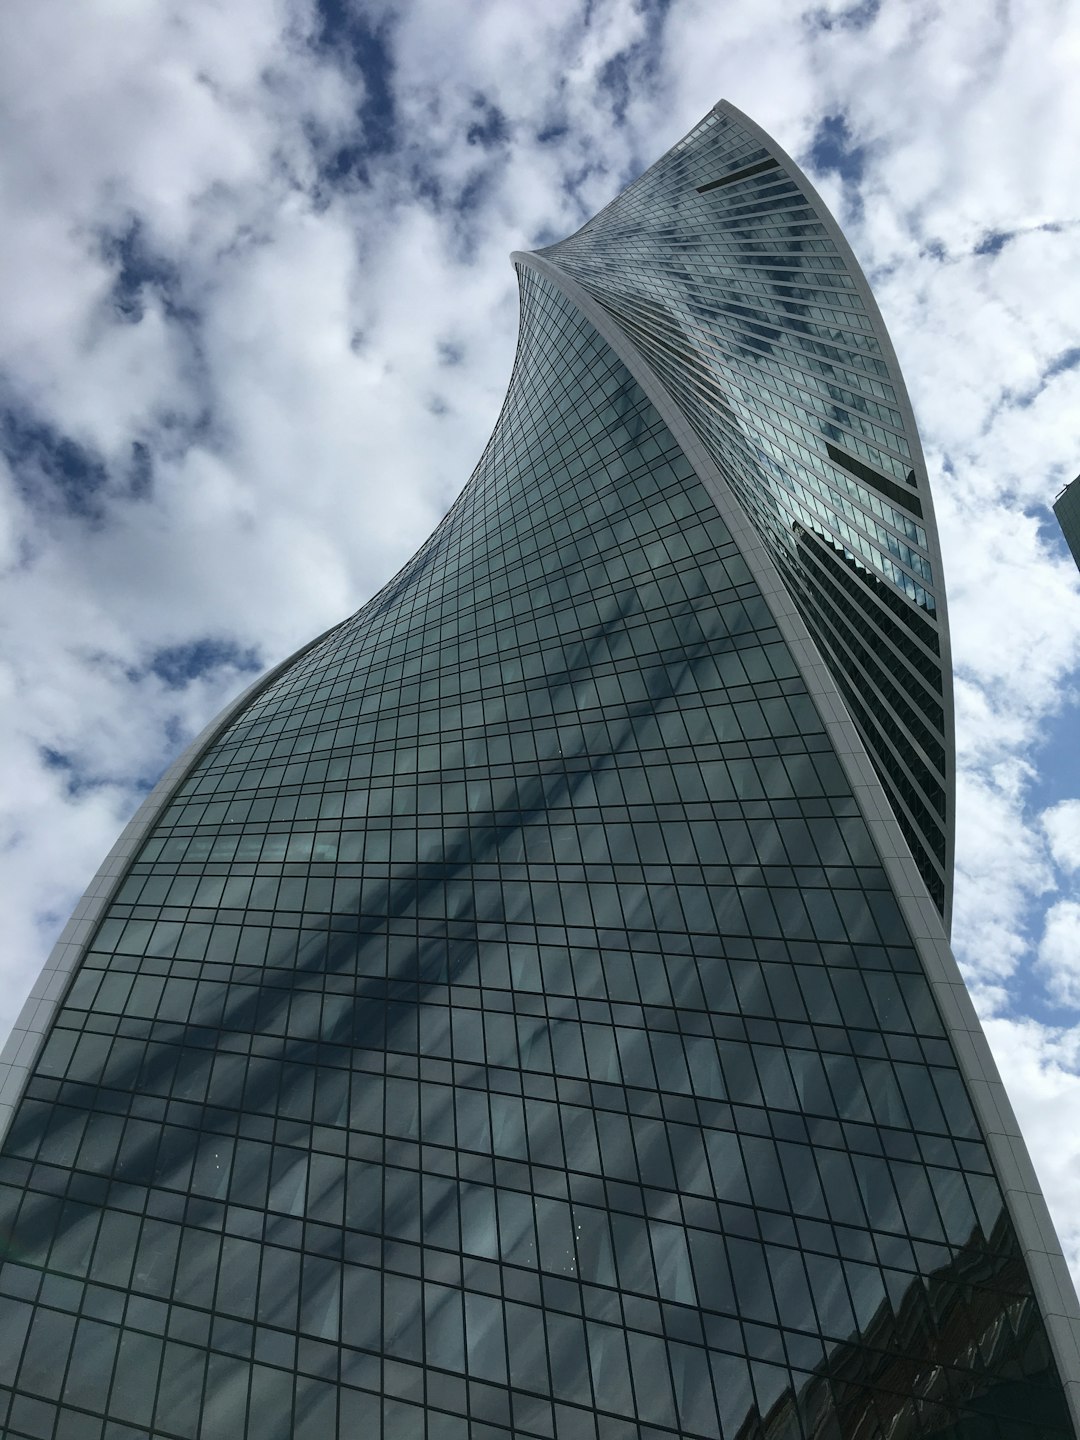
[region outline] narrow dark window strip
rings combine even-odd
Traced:
[[[779,163],[773,156],[764,160],[740,169],[697,188],[698,193],[704,194],[715,189],[733,184],[773,168],[778,168]]]
[[[866,464],[830,443],[826,443],[830,459],[856,477],[878,490],[892,501],[921,519],[923,514],[920,500],[903,487]],[[910,471],[910,480],[914,483],[914,471]]]

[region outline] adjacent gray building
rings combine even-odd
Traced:
[[[0,1426],[34,1440],[218,1440],[384,1436],[388,1440],[661,1440],[1075,1440],[1080,1367],[1076,1299],[1028,1157],[947,941],[954,824],[951,660],[933,503],[904,385],[879,314],[852,253],[804,175],[754,123],[724,103],[572,238],[515,260],[522,298],[519,346],[505,406],[473,477],[427,544],[364,608],[253,687],[180,760],[132,822],[66,931],[5,1054],[9,1131],[0,1162],[0,1207],[9,1235],[0,1274]]]

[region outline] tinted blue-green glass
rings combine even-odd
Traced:
[[[362,1436],[561,1440],[757,1436],[1046,1440],[1071,1433],[1028,1277],[948,1040],[864,823],[785,642],[713,504],[645,395],[596,333],[548,283],[524,273],[520,348],[504,412],[474,478],[428,544],[376,598],[262,692],[203,755],[129,871],[61,1008],[0,1161],[7,1248],[0,1276],[0,1426],[35,1440]]]
[[[946,911],[951,883],[950,822],[952,779],[950,699],[942,671],[942,594],[932,555],[933,523],[925,477],[917,479],[917,437],[903,413],[902,385],[849,252],[805,194],[805,183],[734,115],[716,111],[576,234],[540,253],[589,291],[659,374],[764,538],[848,706],[932,897]]]

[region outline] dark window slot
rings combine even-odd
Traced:
[[[730,185],[773,168],[777,168],[779,163],[775,158],[770,157],[762,161],[745,167],[697,188],[698,193],[702,194],[724,186]]]
[[[917,497],[903,487],[866,464],[828,442],[827,448],[830,459],[853,475],[881,492],[888,498],[921,519],[922,515],[921,504]],[[909,473],[909,484],[914,482],[914,470]]]

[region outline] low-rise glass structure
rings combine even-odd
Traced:
[[[804,176],[746,117],[723,105],[576,237],[517,262],[522,297],[519,348],[503,411],[474,476],[426,545],[368,605],[242,696],[174,768],[131,825],[66,931],[9,1049],[0,1200],[8,1237],[0,1277],[0,1425],[34,1440],[221,1440],[372,1435],[392,1440],[657,1440],[663,1436],[812,1440],[1064,1440],[1075,1435],[1076,1305],[1042,1198],[945,938],[951,859],[951,712],[943,590],[927,480],[897,365],[858,267]]]

